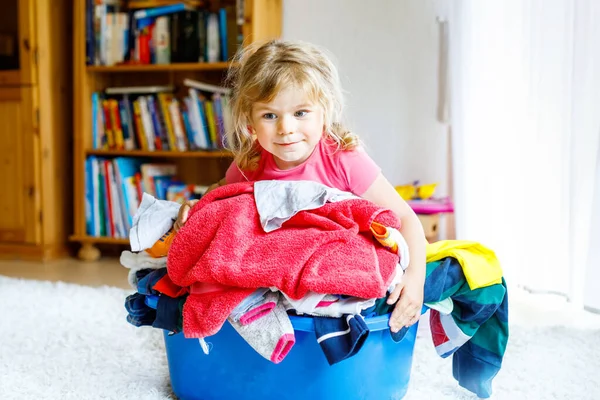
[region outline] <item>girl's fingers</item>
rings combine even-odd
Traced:
[[[174,224],[174,228],[176,232],[184,225],[188,218],[190,209],[200,200],[190,200],[183,204],[180,209],[178,215],[178,217]]]
[[[392,332],[395,333],[399,331],[403,325],[401,320],[396,310],[394,310],[390,318],[389,325]]]
[[[188,214],[190,209],[190,206],[187,204],[186,203],[183,207],[181,220],[181,224],[185,223],[186,222],[188,218]]]
[[[405,315],[405,309],[407,305],[403,303],[401,298],[400,300],[394,309],[391,316],[390,321],[390,327],[393,333],[398,331],[409,322],[410,318]]]
[[[190,208],[187,203],[186,203],[181,206],[181,207],[179,211],[178,217],[173,226],[176,233],[177,232],[178,232],[186,221],[188,217],[188,213]]]
[[[417,315],[411,319],[407,325],[404,326],[409,327],[413,325],[419,321],[420,317],[420,313],[417,314],[419,315]]]
[[[403,285],[400,283],[396,285],[396,286],[392,293],[388,296],[387,303],[388,304],[394,304],[397,302],[402,291]]]

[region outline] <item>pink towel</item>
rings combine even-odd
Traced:
[[[175,237],[168,255],[167,265],[169,274],[174,283],[186,288],[197,282],[216,283],[230,287],[222,291],[200,294],[190,293],[183,310],[183,328],[186,337],[206,337],[216,333],[237,304],[259,287],[276,287],[294,299],[302,299],[308,292],[340,294],[365,298],[382,298],[394,275],[398,256],[376,243],[370,231],[371,222],[375,220],[387,226],[399,228],[399,222],[392,212],[363,199],[354,199],[325,205],[315,210],[299,212],[276,231],[265,233],[261,226],[255,204],[252,183],[244,182],[221,187],[204,196],[190,212],[188,221]]]

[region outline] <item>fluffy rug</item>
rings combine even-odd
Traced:
[[[0,399],[145,399],[172,399],[164,349],[160,332],[150,328],[135,328],[126,322],[123,301],[128,291],[109,287],[93,288],[70,284],[32,281],[0,277]],[[600,329],[576,329],[558,326],[540,327],[513,325],[510,341],[503,368],[494,382],[495,399],[600,399]],[[429,339],[425,337],[418,340],[412,378],[407,400],[474,399],[472,395],[457,386],[451,375],[451,360],[437,357]]]

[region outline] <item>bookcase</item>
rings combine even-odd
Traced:
[[[184,62],[157,64],[127,62],[110,65],[87,65],[86,55],[86,5],[94,3],[89,0],[75,0],[74,9],[73,41],[74,51],[74,141],[73,146],[74,202],[73,206],[74,228],[70,240],[81,244],[78,256],[84,260],[95,260],[101,256],[101,248],[128,245],[128,238],[103,235],[91,235],[86,224],[86,160],[90,157],[100,157],[104,159],[113,159],[119,157],[130,157],[152,163],[166,163],[176,165],[178,178],[187,183],[199,185],[209,185],[222,178],[232,159],[229,153],[222,149],[200,149],[184,151],[139,149],[134,150],[98,148],[95,143],[93,128],[93,95],[109,88],[145,86],[173,87],[173,97],[178,98],[185,96],[187,88],[183,83],[187,79],[221,86],[230,61],[221,60],[217,62]],[[209,12],[227,7],[226,25],[237,25],[240,35],[229,34],[227,39],[228,59],[232,56],[237,46],[279,37],[281,33],[282,0],[207,0],[187,1],[151,0],[137,1],[121,1],[122,8],[129,11],[184,3],[196,9]],[[104,0],[93,0],[100,3]]]
[[[70,153],[71,109],[71,55],[70,42],[72,7],[67,0],[4,0],[0,14],[0,173],[2,179],[2,193],[0,197],[0,258],[46,260],[66,255],[67,239],[71,223],[71,161]]]

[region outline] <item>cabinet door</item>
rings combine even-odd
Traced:
[[[37,65],[38,51],[36,37],[35,0],[2,0],[2,9],[0,13],[0,86],[10,86],[34,84],[37,80]]]
[[[40,242],[41,228],[40,198],[39,183],[36,178],[39,161],[37,155],[39,151],[39,140],[34,126],[33,97],[33,90],[30,86],[22,88],[0,88],[0,155],[0,189],[2,193],[0,197],[0,242],[11,243],[27,243],[36,244]]]

